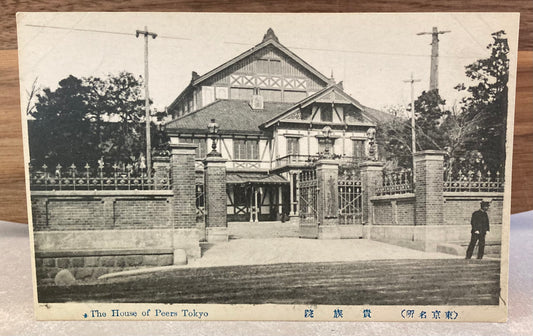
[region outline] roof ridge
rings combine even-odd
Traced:
[[[219,72],[231,65],[249,56],[253,53],[269,45],[273,45],[288,56],[293,59],[303,67],[326,83],[328,83],[330,79],[293,52],[288,48],[279,42],[279,40],[270,27],[262,41],[229,60],[207,72],[190,82],[194,86],[211,77],[215,73]]]

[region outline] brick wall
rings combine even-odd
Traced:
[[[54,230],[75,229],[99,229],[105,227],[103,200],[98,198],[78,199],[74,197],[73,199],[53,198],[47,200],[47,207],[46,205],[48,220],[48,229]]]
[[[138,229],[171,228],[171,210],[172,191],[116,191],[116,195],[109,192],[75,191],[40,191],[32,193],[32,208],[33,226],[35,231],[87,230],[118,229]]]
[[[491,198],[492,202],[488,212],[490,225],[501,225],[503,216],[503,193],[474,193],[446,192],[444,195],[444,213],[442,225],[470,225],[470,221],[472,213],[480,208],[480,201],[485,198]],[[414,194],[411,197],[403,195],[389,195],[385,196],[373,197],[372,199],[374,210],[374,225],[414,225]]]
[[[501,225],[503,216],[503,193],[493,192],[495,193],[453,192],[447,192],[443,194],[445,198],[444,209],[444,222],[448,225],[470,225],[471,216],[474,211],[480,209],[480,201],[485,198],[490,198],[492,201],[488,213],[490,225]]]
[[[374,215],[374,225],[414,225],[415,205],[415,199],[414,194],[401,194],[399,195],[392,195],[373,197],[372,199]]]
[[[171,214],[170,199],[127,199],[123,200],[116,200],[114,213],[115,217],[114,227],[119,229],[122,228],[171,228]]]
[[[412,200],[401,200],[397,201],[397,216],[398,224],[401,225],[411,225],[413,224],[415,219],[414,214],[414,209],[415,205],[414,203],[414,199]]]
[[[373,224],[378,225],[391,225],[393,222],[393,215],[391,202],[387,201],[377,201],[373,203],[373,209],[374,213],[373,220]]]

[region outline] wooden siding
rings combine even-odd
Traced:
[[[274,89],[278,86],[282,90],[286,89],[293,91],[315,92],[325,87],[320,79],[313,75],[304,68],[278,50],[272,47],[268,47],[260,50],[248,57],[227,68],[204,82],[204,85],[209,86],[244,87],[259,87],[264,86],[265,88]],[[258,62],[266,59],[280,61],[280,72],[260,72]],[[231,75],[251,76],[255,77],[253,81],[241,84],[235,84],[235,81],[231,82]],[[259,76],[269,78],[276,80],[276,84],[270,84],[260,83],[255,79]],[[301,84],[301,80],[304,80],[304,84],[296,87],[290,88],[288,83],[292,80],[298,80]],[[277,78],[281,79],[278,84]]]

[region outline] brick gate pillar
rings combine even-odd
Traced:
[[[318,230],[318,239],[339,239],[340,235],[338,213],[338,176],[339,164],[336,160],[322,159],[316,163],[316,169],[318,188],[317,211],[317,218],[319,223]]]
[[[154,186],[156,190],[166,189],[167,186],[169,186],[169,176],[170,178],[169,170],[170,168],[169,157],[161,156],[154,156],[152,159],[153,168],[154,172],[153,179],[154,177]]]
[[[363,225],[369,225],[373,224],[373,210],[371,200],[372,197],[376,196],[376,189],[383,185],[383,169],[384,163],[377,161],[365,161],[360,165],[360,169],[362,190],[362,201]],[[369,238],[366,235],[365,233],[365,238]]]
[[[427,150],[415,153],[415,226],[425,226],[414,233],[418,236],[414,240],[424,240],[426,243],[425,250],[435,250],[437,242],[443,238],[431,233],[433,229],[427,226],[443,225],[444,200],[443,189],[443,171],[444,151]]]
[[[172,178],[172,185],[173,195],[172,200],[173,246],[175,259],[185,251],[187,256],[195,258],[200,257],[199,235],[196,226],[196,206],[195,173],[195,153],[196,145],[187,143],[176,143],[171,140],[171,149],[170,166]]]
[[[218,156],[208,156],[204,161],[204,173],[206,226],[206,237],[208,242],[228,241],[227,220],[227,204],[226,181],[226,160]]]

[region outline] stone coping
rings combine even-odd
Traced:
[[[100,249],[70,250],[60,250],[38,251],[35,252],[35,258],[45,258],[68,257],[78,257],[101,256],[111,256],[134,255],[150,255],[173,254],[173,249],[169,248],[155,248],[151,249],[110,249],[104,250]]]
[[[496,198],[499,200],[503,200],[504,196],[504,192],[476,192],[478,191],[463,192],[445,191],[443,194],[445,198],[473,198],[475,199],[480,198],[478,199],[487,198]]]
[[[385,201],[389,200],[406,199],[415,199],[415,194],[413,193],[406,193],[402,194],[385,195],[377,196],[373,196],[369,199],[372,201]]]
[[[173,196],[173,190],[60,190],[52,190],[50,191],[31,191],[31,197],[40,196],[53,197],[76,196],[83,197],[87,196],[96,197],[108,197],[131,196],[136,196],[140,197],[145,196],[159,196],[166,197]]]

